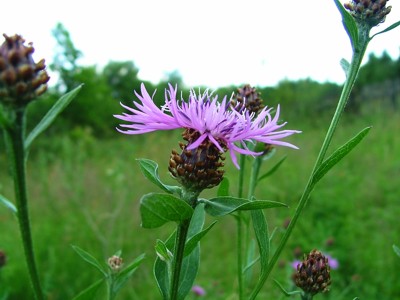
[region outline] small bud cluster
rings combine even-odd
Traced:
[[[390,13],[391,9],[391,6],[386,7],[387,0],[353,0],[349,3],[345,3],[344,6],[350,13],[355,19],[366,22],[372,27],[377,25],[380,23],[384,22],[386,15]]]
[[[119,271],[121,268],[123,264],[123,259],[121,257],[114,255],[108,259],[108,264],[110,268],[114,271]]]
[[[44,58],[37,63],[35,63],[32,57],[34,50],[31,43],[27,46],[24,45],[25,40],[20,35],[16,35],[9,37],[3,33],[5,40],[0,47],[0,101],[15,107],[22,107],[43,93],[47,90],[47,84],[49,77],[45,69],[45,63]]]
[[[256,91],[256,89],[247,84],[242,87],[243,88],[238,88],[236,93],[235,93],[231,102],[234,108],[239,111],[244,107],[245,108],[251,113],[257,113],[261,110],[262,110],[264,106],[262,102],[264,101],[260,98],[260,94]]]
[[[293,277],[295,284],[303,290],[306,294],[314,295],[320,292],[325,292],[329,290],[329,285],[331,284],[330,273],[330,267],[327,259],[321,252],[317,250],[313,250],[305,257],[302,263],[297,265],[297,270]]]
[[[179,143],[182,150],[181,155],[173,149],[168,168],[172,176],[178,180],[186,189],[201,192],[203,189],[215,187],[222,181],[224,172],[224,171],[219,168],[224,166],[223,162],[220,161],[225,159],[224,158],[217,147],[210,141],[206,139],[195,149],[188,150],[187,147],[199,137],[199,133],[192,129],[186,129],[182,135],[187,144]],[[220,141],[221,144],[224,144]]]

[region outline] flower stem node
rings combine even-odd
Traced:
[[[328,258],[324,256],[321,252],[317,250],[312,250],[308,255],[304,257],[302,263],[297,265],[297,270],[293,276],[295,284],[303,290],[307,294],[312,296],[318,293],[322,293],[328,291],[331,283],[330,272],[330,267],[328,262]]]
[[[0,47],[0,102],[7,106],[17,108],[24,107],[30,102],[42,94],[47,90],[47,83],[50,78],[45,70],[45,63],[44,58],[37,63],[35,63],[32,56],[34,49],[31,43],[24,45],[25,41],[20,35],[15,35],[10,37],[3,33],[5,40]]]
[[[223,160],[225,159],[218,148],[208,139],[206,139],[196,148],[189,150],[188,146],[198,139],[201,134],[192,129],[186,129],[182,135],[187,144],[179,143],[182,151],[180,155],[173,149],[171,156],[168,169],[173,177],[185,187],[185,189],[200,192],[205,189],[215,187],[222,181],[223,177],[224,171],[220,168],[224,166]],[[224,145],[222,141],[220,141],[220,145]]]
[[[391,6],[386,7],[387,0],[353,0],[348,3],[345,3],[344,6],[350,13],[358,22],[366,22],[371,28],[378,25],[380,23],[384,22],[387,14],[389,14],[391,10]]]

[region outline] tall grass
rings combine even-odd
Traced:
[[[134,159],[142,157],[154,160],[160,164],[160,175],[165,181],[173,183],[166,170],[171,148],[178,149],[179,133],[155,133],[144,136],[127,137],[116,134],[113,140],[96,140],[88,130],[78,129],[69,134],[40,139],[31,151],[28,166],[28,187],[31,200],[31,220],[39,271],[50,299],[69,299],[100,277],[96,270],[80,259],[69,245],[77,245],[104,261],[120,249],[125,260],[129,261],[143,252],[147,253],[147,259],[121,293],[119,299],[156,299],[160,298],[151,270],[154,259],[154,245],[157,238],[166,238],[173,229],[173,225],[154,230],[141,229],[138,209],[140,196],[156,189],[144,179]],[[339,260],[340,267],[332,272],[333,281],[331,291],[320,299],[353,299],[356,295],[363,299],[395,299],[400,296],[400,282],[397,277],[400,261],[392,251],[392,243],[400,243],[400,183],[400,141],[397,134],[400,130],[400,115],[394,112],[380,112],[380,114],[367,113],[357,117],[348,116],[343,120],[333,143],[338,146],[366,126],[374,125],[366,139],[344,160],[329,173],[315,190],[282,258],[273,275],[286,288],[292,288],[290,262],[295,259],[294,250],[299,247],[305,252],[318,248],[327,252]],[[278,172],[261,183],[255,192],[258,198],[280,201],[289,204],[289,209],[274,209],[266,212],[271,228],[277,228],[273,241],[278,241],[299,197],[326,130],[314,117],[307,120],[291,120],[290,127],[304,132],[290,140],[301,148],[296,151],[280,148],[274,158],[264,167],[265,171],[286,154],[287,159]],[[197,282],[207,289],[207,299],[234,299],[237,285],[235,265],[236,255],[231,249],[235,248],[235,224],[232,217],[224,217],[202,242],[201,267]],[[31,299],[16,221],[11,213],[0,206],[0,248],[7,254],[8,262],[0,271],[0,291],[8,290],[10,299]],[[0,194],[12,196],[12,181],[7,175],[6,157],[3,149],[0,154]],[[269,282],[260,294],[259,299],[279,299],[281,294],[275,285]],[[226,174],[234,190],[237,171],[227,160]],[[215,194],[215,190],[206,191],[210,195]]]

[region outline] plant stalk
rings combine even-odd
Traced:
[[[175,246],[174,253],[174,257],[172,267],[172,274],[171,287],[170,292],[171,290],[170,300],[178,300],[178,293],[180,278],[181,269],[184,256],[184,250],[190,222],[190,219],[181,222],[178,226],[176,234]]]
[[[30,278],[34,293],[35,299],[40,300],[44,299],[35,261],[33,245],[29,218],[28,201],[26,185],[26,169],[25,162],[26,154],[24,148],[24,117],[25,113],[24,108],[16,111],[14,125],[5,129],[5,134],[7,141],[12,169],[15,193],[15,198],[17,209],[17,216],[22,240],[26,263],[28,268]]]
[[[352,59],[343,89],[333,117],[313,168],[306,186],[300,199],[294,215],[289,224],[286,231],[281,240],[269,263],[265,273],[261,275],[259,280],[249,299],[255,299],[268,277],[277,261],[293,230],[297,221],[303,210],[315,185],[314,180],[314,176],[316,171],[323,161],[340,119],[348,100],[355,81],[364,55],[369,42],[368,33],[360,31],[361,36],[360,47],[356,49],[354,49]]]
[[[243,225],[242,227],[243,221],[243,214],[240,210],[237,214],[237,270],[238,284],[239,300],[244,299],[244,284],[243,263]],[[238,192],[238,198],[242,198],[243,194],[244,176],[245,163],[246,161],[245,155],[240,154],[239,159],[239,163],[240,169],[239,173]]]

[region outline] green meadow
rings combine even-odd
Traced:
[[[159,132],[138,136],[120,135],[110,126],[110,138],[98,139],[89,129],[81,127],[59,135],[41,136],[30,151],[27,168],[32,231],[39,271],[48,299],[70,299],[99,278],[101,273],[80,258],[70,246],[77,245],[105,263],[108,258],[120,249],[126,263],[143,253],[147,254],[146,259],[120,293],[118,299],[160,299],[159,293],[152,273],[155,239],[166,239],[175,228],[174,223],[152,230],[140,228],[139,200],[143,194],[160,190],[146,180],[140,171],[136,158],[147,158],[158,162],[161,180],[174,184],[168,173],[167,166],[171,149],[177,149],[181,131]],[[339,267],[331,272],[332,284],[330,293],[316,296],[320,299],[400,299],[399,259],[391,248],[393,244],[400,245],[400,138],[400,112],[382,109],[377,104],[356,115],[348,114],[342,119],[330,150],[336,149],[364,127],[373,126],[367,137],[317,185],[283,254],[258,299],[286,299],[272,279],[277,279],[288,291],[293,289],[291,264],[299,253],[306,253],[316,248],[338,259]],[[286,129],[301,129],[304,133],[289,137],[289,141],[299,146],[299,150],[277,148],[276,154],[263,164],[262,174],[286,155],[286,159],[277,172],[260,183],[256,191],[256,198],[284,202],[290,207],[265,210],[271,232],[275,230],[272,246],[276,245],[285,229],[285,224],[293,214],[314,162],[327,127],[327,118],[312,113],[309,117],[292,115]],[[201,242],[201,262],[196,284],[203,286],[207,293],[204,299],[237,299],[236,262],[236,233],[235,218],[229,216],[218,219],[217,224]],[[0,249],[7,255],[7,263],[0,271],[0,298],[16,300],[32,299],[16,218],[11,212],[0,206]],[[0,159],[0,193],[13,200],[13,188],[3,144],[1,144]],[[235,196],[238,173],[227,156],[225,171],[230,183],[230,192]],[[217,192],[216,188],[203,192],[202,196],[213,196]],[[206,222],[215,221],[210,216]]]

